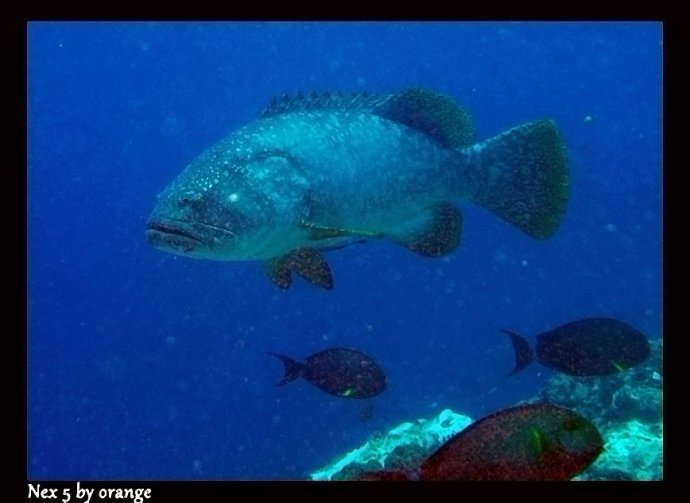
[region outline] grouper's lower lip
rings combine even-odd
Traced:
[[[171,248],[177,251],[184,252],[190,252],[204,244],[202,240],[193,233],[189,226],[182,222],[148,222],[145,234],[147,241],[152,245],[161,248]]]

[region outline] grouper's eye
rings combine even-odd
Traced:
[[[581,427],[582,423],[580,421],[571,418],[566,420],[563,424],[563,426],[564,430],[569,431],[573,431]]]
[[[185,207],[191,205],[196,202],[201,201],[202,198],[200,194],[190,193],[192,192],[188,192],[178,199],[177,203],[179,207]]]

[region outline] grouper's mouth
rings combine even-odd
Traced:
[[[227,238],[228,235],[234,235],[230,231],[208,224],[186,222],[179,220],[149,220],[145,234],[147,241],[152,245],[159,248],[167,249],[171,249],[177,252],[189,253],[204,248],[211,248],[223,238]]]

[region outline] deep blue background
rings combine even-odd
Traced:
[[[656,338],[661,336],[661,24],[651,23],[199,23],[30,23],[28,30],[28,407],[28,468],[31,479],[299,479],[378,432],[405,420],[431,416],[445,407],[476,417],[534,395],[551,372],[537,364],[511,379],[512,350],[499,329],[507,327],[530,337],[568,321],[590,316],[617,316]],[[143,240],[144,223],[158,193],[198,153],[255,116],[272,95],[295,90],[360,90],[388,92],[407,85],[423,86],[455,96],[475,117],[478,139],[484,139],[522,122],[546,117],[555,119],[568,145],[572,176],[571,200],[561,229],[550,241],[535,241],[484,210],[464,203],[463,245],[447,259],[425,259],[387,242],[371,242],[327,254],[337,287],[327,293],[297,280],[290,291],[280,291],[267,280],[258,263],[198,261],[161,253]],[[274,351],[301,358],[329,346],[355,346],[376,358],[388,373],[387,392],[366,402],[331,397],[303,381],[278,388],[282,364],[263,352]],[[361,407],[374,403],[374,416],[367,423],[357,419]]]

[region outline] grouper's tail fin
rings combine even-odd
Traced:
[[[545,239],[553,235],[559,226],[567,205],[569,190],[569,172],[564,145],[552,120],[541,120],[520,125],[476,145],[465,148],[463,152],[471,157],[472,169],[476,170],[477,191],[473,197],[476,203],[485,207],[500,217],[534,238]]]
[[[275,385],[280,386],[289,383],[303,376],[304,372],[304,364],[301,363],[281,354],[269,352],[268,354],[272,355],[281,360],[284,365],[284,377]]]

